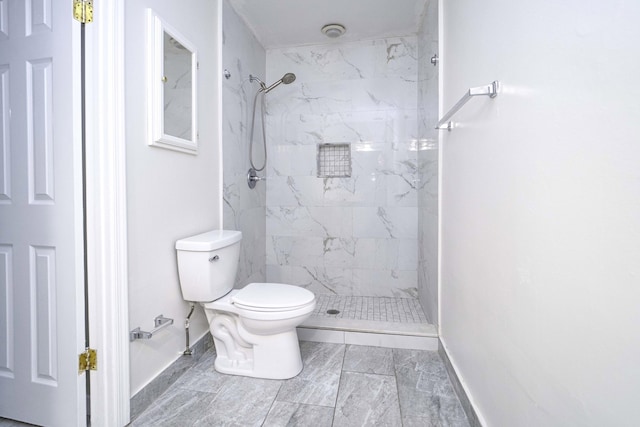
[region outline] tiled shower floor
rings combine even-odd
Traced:
[[[308,334],[311,330],[340,331],[352,333],[385,334],[399,336],[430,337],[435,340],[437,333],[435,326],[429,323],[417,299],[401,298],[325,295],[316,295],[317,305],[313,314],[299,327],[299,335],[308,340],[316,340],[318,333]],[[366,344],[366,342],[351,342],[355,344]],[[332,310],[336,310],[340,312],[334,315]],[[425,349],[432,347],[417,347]]]
[[[320,317],[388,322],[411,323],[427,323],[427,319],[417,299],[382,297],[350,296],[330,295],[316,295],[317,306],[312,316]],[[326,312],[329,310],[339,310],[338,314],[330,314]]]

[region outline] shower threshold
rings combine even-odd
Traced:
[[[383,347],[437,350],[437,328],[432,324],[428,323],[423,311],[416,299],[405,298],[317,295],[317,305],[314,312],[298,329],[298,334],[301,340],[378,346]]]

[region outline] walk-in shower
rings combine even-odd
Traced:
[[[247,174],[247,182],[250,189],[255,188],[257,182],[265,178],[257,176],[257,172],[262,171],[266,167],[267,159],[266,134],[265,129],[265,95],[281,84],[289,85],[297,79],[294,73],[286,73],[282,78],[268,86],[258,77],[251,75],[249,77],[250,82],[258,82],[260,86],[254,97],[253,105],[252,120],[250,129],[249,158],[251,166]],[[261,122],[263,145],[264,160],[261,167],[256,166],[253,159],[253,147],[254,137],[255,119],[257,100],[260,95],[261,101]]]
[[[242,230],[246,243],[242,248],[239,287],[252,282],[284,283],[303,287],[317,294],[317,309],[299,331],[302,340],[362,338],[378,345],[385,340],[401,340],[406,346],[432,342],[437,333],[437,254],[438,134],[434,127],[438,110],[438,68],[429,63],[437,37],[437,14],[419,34],[402,37],[382,36],[357,40],[352,30],[350,38],[265,48],[230,6],[224,19],[225,44],[223,65],[237,68],[239,78],[223,80],[224,227]],[[250,191],[246,186],[249,138],[252,142],[254,172],[269,179]],[[265,139],[268,152],[268,165],[264,167],[262,149]],[[262,100],[266,105],[263,124],[258,110]],[[338,165],[345,166],[345,173],[327,173]]]

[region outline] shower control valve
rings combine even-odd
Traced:
[[[266,177],[261,177],[257,175],[257,171],[253,168],[250,168],[247,174],[247,182],[250,189],[256,188],[255,187],[257,182],[259,181],[266,180]]]

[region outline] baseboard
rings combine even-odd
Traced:
[[[210,332],[208,332],[191,347],[192,355],[188,356],[182,355],[173,363],[130,399],[131,422],[146,409],[176,381],[181,376],[189,369],[196,364],[204,353],[213,346],[213,340]]]
[[[441,340],[438,340],[438,352],[444,364],[453,387],[466,414],[470,427],[482,427],[482,423],[481,423],[465,389],[464,388],[453,366],[446,350]]]

